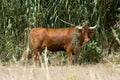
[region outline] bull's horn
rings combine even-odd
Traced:
[[[98,26],[96,25],[92,27],[89,27],[90,29],[94,29]]]
[[[76,26],[77,29],[82,29],[82,26]]]

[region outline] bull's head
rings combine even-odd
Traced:
[[[82,25],[84,26],[76,26],[77,29],[81,30],[81,34],[80,34],[82,39],[83,39],[84,42],[89,42],[90,38],[89,36],[91,31],[92,30],[96,28],[96,26],[90,27],[89,28],[87,24]]]

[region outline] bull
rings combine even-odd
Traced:
[[[33,49],[32,55],[32,59],[35,64],[39,64],[37,63],[39,59],[39,54],[40,56],[42,52],[45,48],[46,46],[47,48],[47,49],[53,52],[60,51],[66,51],[68,64],[71,64],[71,54],[72,56],[74,45],[73,47],[72,43],[74,36],[74,34],[77,28],[78,31],[77,36],[78,43],[80,48],[81,46],[82,48],[82,44],[85,42],[86,43],[90,41],[90,33],[93,28],[94,30],[96,26],[92,27],[90,27],[86,24],[82,25],[84,26],[78,26],[67,28],[56,28],[58,29],[52,28],[45,28],[39,27],[41,28],[35,28],[31,29],[29,36],[29,38],[31,42]]]

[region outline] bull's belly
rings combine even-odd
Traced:
[[[47,49],[54,52],[57,51],[65,51],[64,46],[62,45],[49,45],[48,44]]]

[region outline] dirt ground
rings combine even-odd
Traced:
[[[25,66],[18,65],[18,64],[15,65],[3,66],[1,64],[0,69],[0,80],[120,80],[120,67],[114,67],[108,64],[99,64],[101,63],[94,65],[87,65],[71,66],[57,66],[41,67]]]

